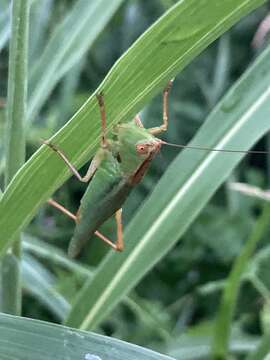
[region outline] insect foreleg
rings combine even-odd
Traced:
[[[79,181],[83,182],[87,182],[91,179],[95,172],[101,161],[100,155],[96,154],[96,155],[92,160],[87,171],[85,176],[82,177],[79,173],[75,167],[68,159],[64,153],[53,144],[46,140],[42,142],[47,145],[60,156],[60,158],[64,161],[71,171],[77,178]]]
[[[151,134],[156,135],[162,132],[163,132],[167,131],[168,123],[168,101],[169,93],[173,83],[173,80],[170,80],[167,85],[163,91],[163,123],[162,125],[158,127],[154,127],[147,130],[151,133]]]

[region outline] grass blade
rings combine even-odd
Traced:
[[[47,244],[46,242],[40,241],[34,237],[24,236],[23,241],[23,249],[39,258],[43,259],[50,263],[63,268],[68,271],[78,274],[85,277],[89,277],[92,276],[93,272],[90,268],[74,260],[67,257],[66,253],[52,245]]]
[[[121,360],[125,359],[134,360],[174,360],[173,358],[144,348],[121,341],[92,333],[80,331],[70,328],[40,321],[18,317],[8,315],[0,314],[0,359],[22,359],[23,353],[23,359],[32,360],[48,360],[52,359],[59,360],[67,359],[78,360]]]
[[[97,91],[104,90],[108,118],[108,126],[109,130],[117,122],[131,119],[164,85],[171,78],[179,71],[210,43],[242,17],[264,2],[263,0],[226,0],[219,4],[214,0],[208,0],[207,5],[196,0],[187,0],[179,2],[152,26],[123,56],[115,65]],[[70,175],[69,171],[63,163],[47,147],[42,146],[18,173],[3,196],[0,203],[0,253],[4,252],[12,241],[12,239],[32,218],[40,205],[48,199],[51,195]],[[87,161],[94,153],[99,142],[100,128],[99,111],[94,94],[63,128],[55,136],[52,141],[60,146],[74,164],[79,167]],[[194,15],[191,22],[190,13]],[[208,16],[211,11],[212,17]]]
[[[120,254],[111,253],[101,265],[93,278],[87,282],[80,294],[67,320],[67,324],[84,329],[89,329],[97,326],[130,289],[135,286],[142,277],[177,241],[196,217],[205,204],[242,158],[244,154],[235,154],[215,152],[202,152],[185,149],[173,162],[155,188],[151,196],[141,208],[127,228],[125,235],[128,242],[124,253]],[[269,131],[270,125],[268,117],[270,96],[270,75],[268,71],[270,64],[270,48],[268,48],[256,62],[230,91],[210,115],[204,125],[194,139],[190,145],[206,145],[211,148],[228,149],[248,149],[264,134]]]
[[[29,0],[14,0],[12,4],[12,30],[9,55],[8,99],[7,102],[7,125],[6,140],[7,138],[6,156],[5,186],[7,186],[15,174],[25,161],[25,145],[24,126],[26,110],[27,86],[27,70],[29,19]],[[18,234],[12,249],[12,254],[8,254],[2,261],[1,281],[2,291],[1,307],[2,311],[20,315],[21,307],[20,263],[19,263],[21,254],[20,241]]]
[[[258,242],[262,237],[268,227],[270,218],[270,206],[267,204],[264,209],[262,214],[258,220],[251,235],[239,256],[237,257],[230,274],[226,282],[225,288],[222,296],[220,308],[217,317],[213,339],[212,354],[212,358],[221,360],[223,359],[227,359],[231,324],[239,290],[241,281],[241,277],[244,272],[245,271],[251,256],[255,249]]]
[[[29,292],[48,308],[53,313],[62,321],[65,317],[70,308],[69,304],[62,295],[57,292],[54,288],[55,284],[55,279],[53,275],[40,263],[30,255],[24,254],[22,261],[22,275],[23,285],[25,289]]]
[[[212,335],[213,329],[212,324],[204,323],[191,328],[190,330],[185,333],[181,335],[177,341],[168,346],[170,356],[173,356],[179,360],[203,360],[211,358],[211,345]],[[240,356],[244,354],[249,354],[255,350],[259,343],[259,337],[247,335],[242,333],[238,331],[234,331],[229,343],[230,351],[235,357]]]
[[[5,46],[10,36],[10,7],[9,5],[4,3],[0,3],[1,8],[0,19],[0,53]]]
[[[91,46],[99,34],[123,1],[124,0],[112,0],[108,2],[107,0],[91,1],[79,0],[57,28],[54,34],[45,49],[37,64],[34,67],[29,80],[29,95],[28,120],[33,120],[51,92],[57,83],[82,57]]]
[[[53,5],[53,0],[49,0],[37,1],[31,0],[30,13],[30,27],[31,29],[29,41],[29,67],[30,71],[39,60],[42,53],[46,45],[46,33],[48,30],[48,24],[51,19],[50,18],[52,12],[54,8]]]

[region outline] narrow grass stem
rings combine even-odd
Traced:
[[[9,52],[9,66],[7,106],[6,157],[5,186],[7,186],[15,174],[25,161],[25,144],[24,127],[26,110],[27,88],[27,69],[28,47],[29,9],[29,0],[13,0],[12,7],[12,28]],[[14,241],[10,252],[2,259],[1,266],[1,293],[0,311],[19,315],[21,312],[21,291],[20,268],[21,246],[20,235]]]
[[[255,225],[254,229],[240,254],[236,259],[229,276],[222,296],[220,308],[217,316],[213,340],[212,351],[212,360],[224,360],[228,358],[228,348],[231,324],[241,283],[241,277],[247,266],[249,260],[258,242],[262,237],[269,225],[270,217],[270,205],[266,204],[259,219]]]

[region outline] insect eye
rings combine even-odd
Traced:
[[[143,154],[147,153],[147,146],[143,144],[138,144],[137,146],[136,144],[136,149],[139,154]]]

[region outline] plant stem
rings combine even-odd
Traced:
[[[254,229],[240,254],[236,259],[234,263],[226,284],[222,297],[219,311],[217,316],[213,339],[212,352],[212,359],[217,360],[224,360],[228,358],[228,346],[230,334],[230,329],[238,295],[241,282],[241,277],[247,266],[249,260],[258,242],[261,238],[269,225],[270,217],[270,205],[266,204],[260,217],[255,225]]]
[[[12,29],[9,52],[9,67],[7,104],[6,157],[5,188],[7,186],[15,174],[25,161],[25,144],[24,127],[26,110],[27,90],[27,69],[28,47],[29,9],[29,0],[13,0],[12,7]],[[20,234],[15,239],[11,251],[2,259],[1,268],[1,292],[0,311],[19,315],[21,312],[21,290],[20,267],[21,247]]]

